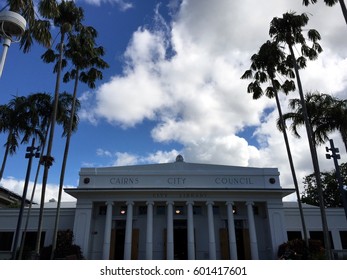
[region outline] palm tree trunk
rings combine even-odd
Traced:
[[[56,213],[55,221],[55,225],[53,235],[51,258],[52,259],[54,259],[54,255],[56,247],[58,229],[59,225],[60,211],[61,200],[65,174],[66,166],[68,155],[70,142],[72,131],[74,121],[74,117],[76,109],[77,90],[78,84],[79,73],[79,69],[77,67],[76,72],[76,74],[74,86],[73,99],[71,111],[68,131],[66,137],[66,142],[64,152],[63,159],[60,176],[60,180],[58,197]]]
[[[347,10],[346,5],[344,1],[345,0],[339,0],[340,5],[342,10],[343,15],[345,19],[347,25]]]
[[[0,182],[2,179],[2,177],[4,174],[6,164],[8,155],[10,149],[10,145],[9,141],[7,141],[6,146],[4,157],[2,161],[0,173]]]
[[[287,153],[288,158],[292,175],[294,185],[299,209],[301,221],[305,244],[308,249],[309,246],[306,225],[303,210],[300,195],[298,183],[296,174],[293,161],[290,147],[284,121],[280,103],[277,91],[275,88],[275,98],[278,111],[283,134]],[[274,85],[273,78],[272,80],[272,85]]]
[[[319,205],[321,214],[322,224],[324,239],[324,243],[326,251],[326,255],[327,259],[331,259],[331,247],[328,227],[327,224],[323,193],[321,181],[319,164],[318,159],[316,148],[314,142],[313,134],[308,115],[305,100],[301,82],[298,65],[297,65],[293,48],[292,44],[288,44],[291,56],[292,56],[294,67],[300,98],[306,130],[307,135],[310,149],[311,157],[313,165],[315,177],[317,184],[317,188],[319,200]]]
[[[344,144],[346,152],[347,152],[347,130],[346,132],[343,128],[343,130],[340,130],[340,135],[341,133],[342,140]]]
[[[29,206],[28,208],[26,220],[25,227],[24,227],[22,239],[20,247],[19,255],[18,259],[22,259],[22,258],[26,236],[28,226],[31,213],[32,206],[36,189],[38,178],[40,171],[41,163],[39,162],[37,166],[35,178],[32,192]],[[42,143],[41,151],[40,152],[40,156],[42,156],[43,155],[46,144],[46,140],[47,140],[50,123],[48,123],[44,140]]]
[[[60,81],[62,65],[63,51],[64,42],[65,38],[65,32],[61,31],[61,35],[59,55],[59,59],[56,80],[54,99],[54,102],[51,120],[51,125],[49,137],[48,142],[46,158],[48,161],[44,162],[44,171],[42,183],[42,189],[40,207],[40,211],[38,225],[38,230],[37,234],[36,247],[35,249],[36,255],[39,255],[41,238],[42,229],[43,211],[44,211],[45,193],[47,184],[49,168],[51,166],[51,162],[49,162],[51,158],[51,153],[53,144],[55,125],[56,120],[59,97]]]
[[[17,247],[20,236],[22,224],[22,221],[26,199],[30,175],[32,163],[32,158],[34,157],[35,153],[35,138],[32,139],[31,149],[29,155],[27,152],[28,158],[28,163],[23,191],[20,208],[18,216],[17,224],[13,243],[12,254],[12,260],[15,260],[17,257]]]

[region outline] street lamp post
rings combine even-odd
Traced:
[[[28,163],[25,181],[20,208],[15,235],[12,254],[12,258],[13,260],[17,258],[17,247],[20,234],[24,209],[28,187],[32,162],[32,158],[34,157],[38,158],[41,154],[36,151],[40,147],[35,147],[35,138],[33,138],[32,143],[32,145],[26,149],[27,153],[25,154],[25,158],[28,158]],[[22,242],[24,242],[23,239]]]
[[[334,162],[336,173],[336,177],[341,196],[342,196],[342,200],[345,212],[346,220],[347,218],[347,186],[343,184],[343,180],[341,176],[340,168],[338,163],[338,159],[340,159],[339,149],[337,148],[335,148],[334,143],[332,139],[329,139],[330,144],[330,148],[326,147],[326,151],[328,152],[331,151],[331,154],[326,154],[326,158],[329,159],[331,159],[332,158]]]
[[[3,39],[3,51],[2,55],[0,59],[0,78],[2,74],[8,49],[12,42],[19,42],[25,30],[26,26],[26,20],[22,16],[17,13],[10,11],[2,11],[0,14],[0,35]]]

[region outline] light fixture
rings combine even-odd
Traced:
[[[0,35],[3,39],[3,52],[0,61],[0,77],[1,77],[8,49],[12,42],[19,42],[24,34],[26,26],[26,20],[22,16],[17,13],[10,11],[2,11],[0,14]]]

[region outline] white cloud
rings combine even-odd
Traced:
[[[7,178],[3,178],[1,181],[1,185],[5,188],[19,195],[21,197],[23,193],[24,183],[26,183],[22,180],[18,180],[14,178],[9,177]],[[58,199],[58,197],[59,185],[47,184],[46,188],[45,197],[45,202],[47,202],[51,199],[59,200]],[[41,200],[41,196],[42,186],[41,184],[36,184],[33,202],[39,204]],[[26,197],[29,201],[31,198],[34,186],[34,182],[29,182],[28,186],[27,195]],[[63,191],[62,194],[62,201],[74,201],[77,200]],[[64,186],[64,188],[72,188],[72,186]]]
[[[308,62],[307,70],[301,72],[305,90],[318,90],[334,94],[346,90],[347,72],[347,36],[341,36],[339,32],[346,34],[347,30],[339,7],[328,8],[322,3],[308,7],[303,7],[300,1],[258,1],[254,0],[230,1],[187,0],[182,3],[177,15],[172,19],[170,32],[139,28],[134,34],[125,53],[126,63],[123,75],[117,75],[97,89],[95,107],[89,113],[96,120],[103,118],[111,123],[125,127],[134,126],[148,119],[156,122],[151,134],[154,140],[160,142],[176,141],[183,145],[182,152],[187,160],[193,161],[248,166],[270,166],[279,168],[283,186],[292,186],[291,176],[282,134],[276,128],[277,109],[268,116],[264,115],[265,109],[274,108],[276,101],[265,98],[254,100],[246,92],[248,81],[240,80],[240,75],[250,67],[250,58],[269,37],[268,32],[270,22],[274,16],[281,17],[283,13],[290,11],[308,12],[311,19],[308,27],[317,29],[321,33],[324,52],[316,62]],[[294,160],[298,171],[298,181],[302,182],[302,177],[312,172],[308,146],[304,133],[301,140],[290,137]],[[159,151],[150,156],[138,156],[126,153],[117,153],[116,165],[173,158],[173,151],[165,152]],[[255,148],[237,133],[249,126],[257,126],[256,136],[260,144]],[[319,154],[323,169],[330,165],[324,158],[323,148],[319,148]],[[286,112],[288,99],[298,96],[294,93],[286,98],[282,97],[282,109]],[[168,60],[167,53],[173,54]],[[329,22],[320,20],[329,18]]]
[[[83,0],[87,3],[94,5],[99,6],[103,3],[109,3],[117,5],[121,11],[125,11],[129,9],[134,8],[134,5],[130,2],[132,1],[120,0]]]
[[[138,155],[126,152],[117,152],[113,155],[114,161],[113,165],[116,166],[120,166],[135,165],[139,164],[158,163],[163,163],[172,162],[174,161],[176,157],[180,152],[176,150],[173,150],[169,151],[157,151],[154,153],[150,153],[146,155]]]

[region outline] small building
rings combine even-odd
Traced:
[[[280,184],[279,171],[275,168],[260,168],[188,163],[179,155],[174,163],[96,168],[81,168],[78,188],[64,189],[67,193],[76,198],[76,205],[62,205],[60,230],[73,229],[75,244],[80,245],[85,259],[156,259],[160,260],[183,259],[196,259],[200,260],[217,259],[277,259],[278,246],[290,239],[303,237],[299,211],[296,203],[283,202],[283,198],[294,192],[294,189],[282,188]],[[343,209],[327,209],[328,226],[334,250],[347,250],[347,224]],[[7,250],[11,251],[11,236],[16,226],[17,209],[0,209],[0,258],[6,258],[10,253],[3,250],[7,239]],[[304,205],[304,213],[309,236],[313,238],[323,240],[319,207]],[[55,213],[54,202],[50,202],[51,208],[45,207],[42,246],[49,246],[52,241]],[[33,208],[28,230],[36,234],[38,215],[38,208]]]

